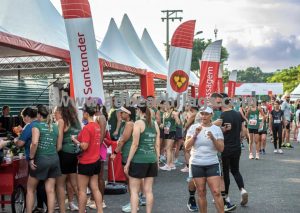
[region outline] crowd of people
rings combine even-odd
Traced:
[[[216,209],[219,213],[233,210],[237,208],[237,204],[232,204],[229,196],[230,172],[233,176],[239,189],[241,197],[240,205],[245,206],[248,202],[248,195],[239,166],[242,149],[245,149],[245,143],[249,143],[249,159],[259,160],[266,152],[266,142],[267,134],[271,134],[275,153],[283,154],[282,147],[293,148],[290,137],[292,131],[295,141],[300,142],[299,132],[300,122],[300,102],[291,103],[289,94],[284,95],[282,101],[273,97],[270,101],[262,101],[252,102],[247,105],[236,105],[229,100],[226,94],[213,93],[211,97],[215,103],[204,107],[185,105],[180,111],[176,103],[162,101],[157,105],[149,105],[148,100],[155,97],[149,97],[135,106],[124,106],[117,108],[113,98],[113,104],[108,114],[101,100],[95,105],[85,105],[81,108],[82,114],[82,122],[78,118],[78,113],[75,107],[70,103],[66,106],[59,106],[51,111],[44,105],[39,105],[35,107],[27,107],[20,112],[25,124],[20,135],[13,141],[17,146],[25,148],[25,155],[29,165],[29,174],[27,186],[26,207],[26,213],[43,212],[54,213],[56,208],[62,213],[66,212],[65,198],[67,194],[69,210],[77,210],[81,213],[85,212],[87,207],[94,209],[99,213],[106,207],[104,199],[104,163],[106,159],[106,150],[105,137],[117,141],[117,146],[109,156],[113,161],[120,152],[122,156],[122,163],[127,180],[130,196],[130,202],[122,207],[122,211],[136,213],[141,205],[145,205],[147,213],[152,212],[154,201],[153,188],[154,178],[158,176],[158,171],[171,172],[177,169],[181,164],[178,159],[181,149],[184,156],[184,167],[181,172],[188,172],[187,189],[189,193],[187,207],[191,212],[207,213],[206,185],[208,185],[213,197]],[[3,106],[0,121],[0,131],[6,131],[3,118],[9,116],[9,106]],[[198,203],[194,196],[198,193]],[[92,194],[87,198],[88,190]],[[37,206],[33,207],[36,199]]]

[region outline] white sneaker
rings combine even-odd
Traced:
[[[243,206],[245,206],[248,202],[248,195],[247,191],[243,188],[242,187],[241,194],[241,203],[239,203]]]
[[[170,167],[172,171],[173,170],[176,170],[176,166],[174,165]]]
[[[103,199],[102,207],[103,209],[107,207],[107,206],[104,200]]]
[[[69,205],[68,209],[71,211],[78,211],[79,209],[77,205],[73,202],[70,202]]]
[[[279,149],[278,152],[279,154],[283,154],[283,150],[281,149]]]
[[[181,168],[181,172],[188,173],[189,171],[189,169],[186,165],[182,170]]]
[[[166,164],[162,167],[159,168],[162,170],[167,171],[171,171],[172,170],[171,167],[170,167]]]
[[[278,150],[276,149],[275,148],[274,153],[278,153]]]

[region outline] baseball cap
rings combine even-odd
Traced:
[[[131,111],[128,109],[122,106],[122,108],[121,106],[118,110],[117,108],[117,111],[124,112],[130,115],[131,115]]]
[[[207,108],[202,108],[201,107],[200,112],[204,112],[212,114],[213,113],[213,109],[210,107],[205,107]]]

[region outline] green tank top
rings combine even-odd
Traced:
[[[155,123],[153,121],[151,126],[148,126],[145,120],[143,120],[145,124],[145,129],[140,135],[139,144],[136,152],[132,160],[132,162],[137,163],[153,163],[157,162],[157,158],[155,148],[156,139],[156,135],[157,135],[155,127]]]
[[[75,154],[79,152],[80,150],[72,141],[71,136],[74,135],[78,135],[81,129],[81,127],[79,123],[75,126],[76,127],[70,126],[68,129],[64,134],[62,145],[62,151],[68,153]]]
[[[247,127],[249,129],[258,129],[259,127],[259,111],[257,109],[254,111],[253,112],[250,108],[250,112],[248,116],[248,122],[249,120]]]
[[[125,162],[126,162],[129,154],[132,143],[132,134],[131,136],[126,142],[123,146],[121,151],[122,153],[122,161]],[[126,122],[123,121],[121,124],[120,131],[120,136],[124,133],[125,125],[126,127]]]
[[[220,118],[222,111],[218,110],[214,110],[213,113],[212,120],[213,122]]]
[[[110,135],[112,136],[117,127],[117,112],[115,108],[112,108],[109,113],[109,115],[108,122]]]
[[[163,116],[164,112],[160,111],[160,119],[162,125],[163,123]]]
[[[58,134],[58,128],[56,124],[51,124],[51,128],[49,130],[49,127],[47,123],[45,122],[37,122],[35,123],[34,123],[33,127],[38,129],[40,133],[39,142],[38,140],[38,145],[36,153],[36,158],[37,156],[48,155],[53,155],[57,154],[57,150],[56,149]]]
[[[169,117],[165,117],[164,120],[164,127],[165,127],[169,128],[169,132],[173,132],[176,131],[176,123],[174,117],[173,119],[171,114]]]

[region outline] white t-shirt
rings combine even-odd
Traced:
[[[211,165],[219,163],[219,161],[217,155],[218,152],[215,147],[212,141],[205,134],[206,131],[211,131],[213,135],[216,139],[223,139],[224,141],[224,137],[220,127],[216,126],[217,125],[213,125],[210,127],[202,127],[201,131],[198,135],[194,145],[193,146],[191,150],[191,153],[190,164],[204,166]],[[194,135],[196,128],[200,126],[200,124],[199,123],[191,126],[188,131],[186,136],[188,137],[192,137]]]
[[[296,123],[298,126],[299,120],[300,110],[299,108],[296,112]]]

